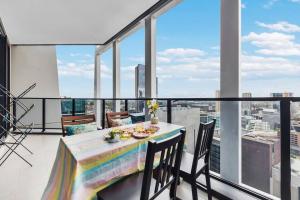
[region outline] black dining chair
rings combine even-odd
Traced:
[[[185,130],[181,130],[180,133],[175,136],[165,140],[157,142],[155,141],[149,141],[146,156],[145,167],[144,172],[137,173],[129,176],[102,190],[97,193],[97,199],[100,200],[147,200],[160,199],[164,200],[171,199],[180,199],[176,197],[177,184],[179,177],[179,172],[181,161],[184,144],[185,134]],[[159,176],[159,178],[155,180],[152,178],[154,166]],[[155,163],[155,155],[160,156],[159,163]]]
[[[186,152],[183,153],[181,163],[181,167],[179,175],[183,180],[191,184],[193,200],[198,200],[196,180],[202,174],[204,174],[206,179],[206,185],[208,197],[208,200],[212,199],[210,180],[209,171],[209,164],[210,150],[213,138],[214,130],[216,121],[215,119],[209,123],[203,124],[205,123],[200,123],[200,125],[195,148],[194,155]]]

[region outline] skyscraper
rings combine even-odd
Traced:
[[[284,92],[282,93],[271,93],[270,96],[273,97],[293,97],[293,93],[289,92]],[[280,103],[278,102],[273,102],[273,109],[275,109],[279,110],[280,108]]]
[[[220,101],[216,101],[216,106],[215,110],[216,112],[220,112]],[[216,90],[215,95],[216,98],[220,98],[220,90]]]
[[[272,167],[280,162],[280,140],[276,132],[268,131],[255,131],[242,137],[242,183],[250,186],[265,192],[270,193],[272,189]]]
[[[138,64],[135,68],[135,97],[138,98],[145,97],[145,66],[141,64]]]
[[[243,101],[241,104],[242,109],[242,113],[245,115],[250,115],[251,113],[251,101]],[[247,98],[251,98],[252,96],[253,95],[249,92],[245,93],[242,93],[242,97]]]
[[[135,68],[135,97],[137,98],[141,98],[145,97],[145,66],[141,64],[138,64]],[[137,101],[136,104],[136,112],[142,112],[144,108],[145,102],[143,101]]]
[[[135,97],[138,98],[144,98],[145,96],[145,65],[141,64],[138,64],[135,68]],[[137,101],[137,105],[136,110],[138,112],[142,112],[144,108],[144,101]],[[156,76],[156,96],[158,93],[158,79]]]

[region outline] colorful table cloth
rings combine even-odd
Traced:
[[[156,133],[145,139],[137,139],[131,138],[127,140],[123,140],[117,143],[109,143],[104,140],[104,135],[108,133],[110,129],[106,129],[94,132],[61,138],[56,157],[48,183],[42,197],[43,200],[75,200],[96,199],[96,193],[102,189],[117,181],[123,177],[134,173],[144,169],[145,158],[147,147],[147,142],[150,140],[162,140],[177,134],[184,127],[180,126],[161,122],[157,125],[161,129]],[[129,127],[135,125],[128,125],[123,128]]]

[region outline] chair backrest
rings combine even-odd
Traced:
[[[129,114],[126,110],[125,112],[110,112],[106,113],[108,127],[111,128],[113,123],[113,120],[119,119],[123,119],[129,117]]]
[[[208,165],[210,153],[210,150],[213,138],[216,120],[217,119],[215,119],[208,123],[200,123],[200,125],[196,143],[193,161],[191,171],[192,174],[199,174],[199,172],[197,172],[198,160],[204,158],[204,160],[205,165]]]
[[[66,134],[65,126],[70,125],[75,125],[91,123],[96,121],[95,115],[83,115],[79,116],[65,116],[61,117],[61,121],[62,127],[63,136],[67,135]]]
[[[179,173],[185,136],[185,130],[181,130],[179,134],[169,139],[164,140],[159,142],[152,141],[148,142],[148,147],[146,157],[145,168],[144,172],[142,188],[141,193],[141,200],[145,200],[154,199],[162,192],[168,187],[173,184],[174,190],[175,192],[177,185],[177,181],[179,177]],[[160,158],[159,163],[155,170],[158,175],[155,182],[155,187],[152,195],[149,199],[150,193],[151,183],[153,171],[155,155],[160,154]]]

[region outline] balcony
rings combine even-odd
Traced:
[[[146,104],[146,100],[156,100],[159,105],[158,115],[159,121],[184,127],[186,131],[185,152],[194,154],[200,123],[207,123],[216,118],[216,123],[210,152],[209,165],[213,199],[271,199],[294,200],[300,199],[300,114],[300,98],[288,93],[275,93],[270,97],[254,97],[249,93],[242,93],[240,80],[242,77],[241,68],[243,60],[241,42],[250,38],[241,36],[241,11],[245,6],[241,0],[220,0],[220,22],[209,24],[213,28],[220,27],[220,54],[210,59],[221,64],[216,73],[220,82],[220,87],[207,93],[206,86],[202,86],[204,93],[217,94],[212,97],[203,97],[199,92],[186,96],[179,82],[174,82],[175,88],[168,85],[161,87],[158,74],[168,78],[168,71],[160,72],[170,61],[161,55],[177,56],[175,50],[161,51],[160,44],[158,19],[185,2],[174,0],[147,1],[141,2],[134,0],[129,3],[93,1],[88,4],[76,1],[68,5],[59,1],[45,1],[45,5],[32,1],[18,5],[13,2],[4,1],[0,3],[1,34],[0,41],[0,84],[6,88],[9,93],[17,95],[11,98],[6,93],[0,92],[1,117],[3,130],[1,134],[0,156],[7,151],[4,141],[14,144],[13,138],[8,133],[15,137],[28,130],[29,124],[32,129],[22,144],[33,152],[33,156],[21,146],[10,152],[11,156],[0,160],[0,176],[4,181],[0,181],[0,199],[42,199],[56,162],[62,158],[59,151],[62,139],[62,130],[61,117],[74,116],[95,115],[98,131],[108,130],[106,114],[110,112],[126,111],[132,116],[138,115],[142,121],[149,121],[150,117]],[[92,73],[93,91],[92,97],[73,98],[61,97],[59,92],[62,79],[59,70],[58,45],[95,45],[92,69],[88,68],[78,71],[70,66],[79,77]],[[135,68],[127,68],[134,73],[134,91],[123,79],[121,50],[128,47],[126,39],[142,29],[141,44],[136,45],[136,49],[145,49]],[[177,195],[182,199],[192,199],[190,185],[184,181],[178,188]],[[199,199],[207,199],[205,178],[201,176],[197,181]],[[107,81],[104,61],[107,57],[111,57],[111,82]],[[176,90],[183,95],[178,97],[161,98],[160,94],[170,90]],[[196,81],[189,73],[174,67],[172,69],[184,74],[180,80]],[[76,93],[78,88],[91,89],[78,81],[70,93]],[[216,65],[201,57],[194,62],[202,61],[210,67]],[[33,83],[35,88],[29,94],[21,93]],[[286,59],[274,59],[289,69],[290,65],[286,65]],[[104,89],[109,90],[112,98],[104,98]],[[191,51],[199,56],[206,55],[200,51]],[[270,27],[257,21],[260,27]],[[198,76],[197,70],[205,70],[196,68],[193,72]],[[201,87],[194,81],[193,87]],[[163,65],[157,60],[162,60],[167,64]],[[67,171],[59,177],[68,176]],[[65,15],[64,11],[70,14],[71,18]],[[195,77],[202,80],[208,77]],[[124,98],[124,96],[136,96],[131,98]],[[82,199],[75,196],[71,199]],[[274,2],[265,6],[273,6]],[[28,109],[25,113],[23,105]],[[176,49],[182,51],[187,49]]]

